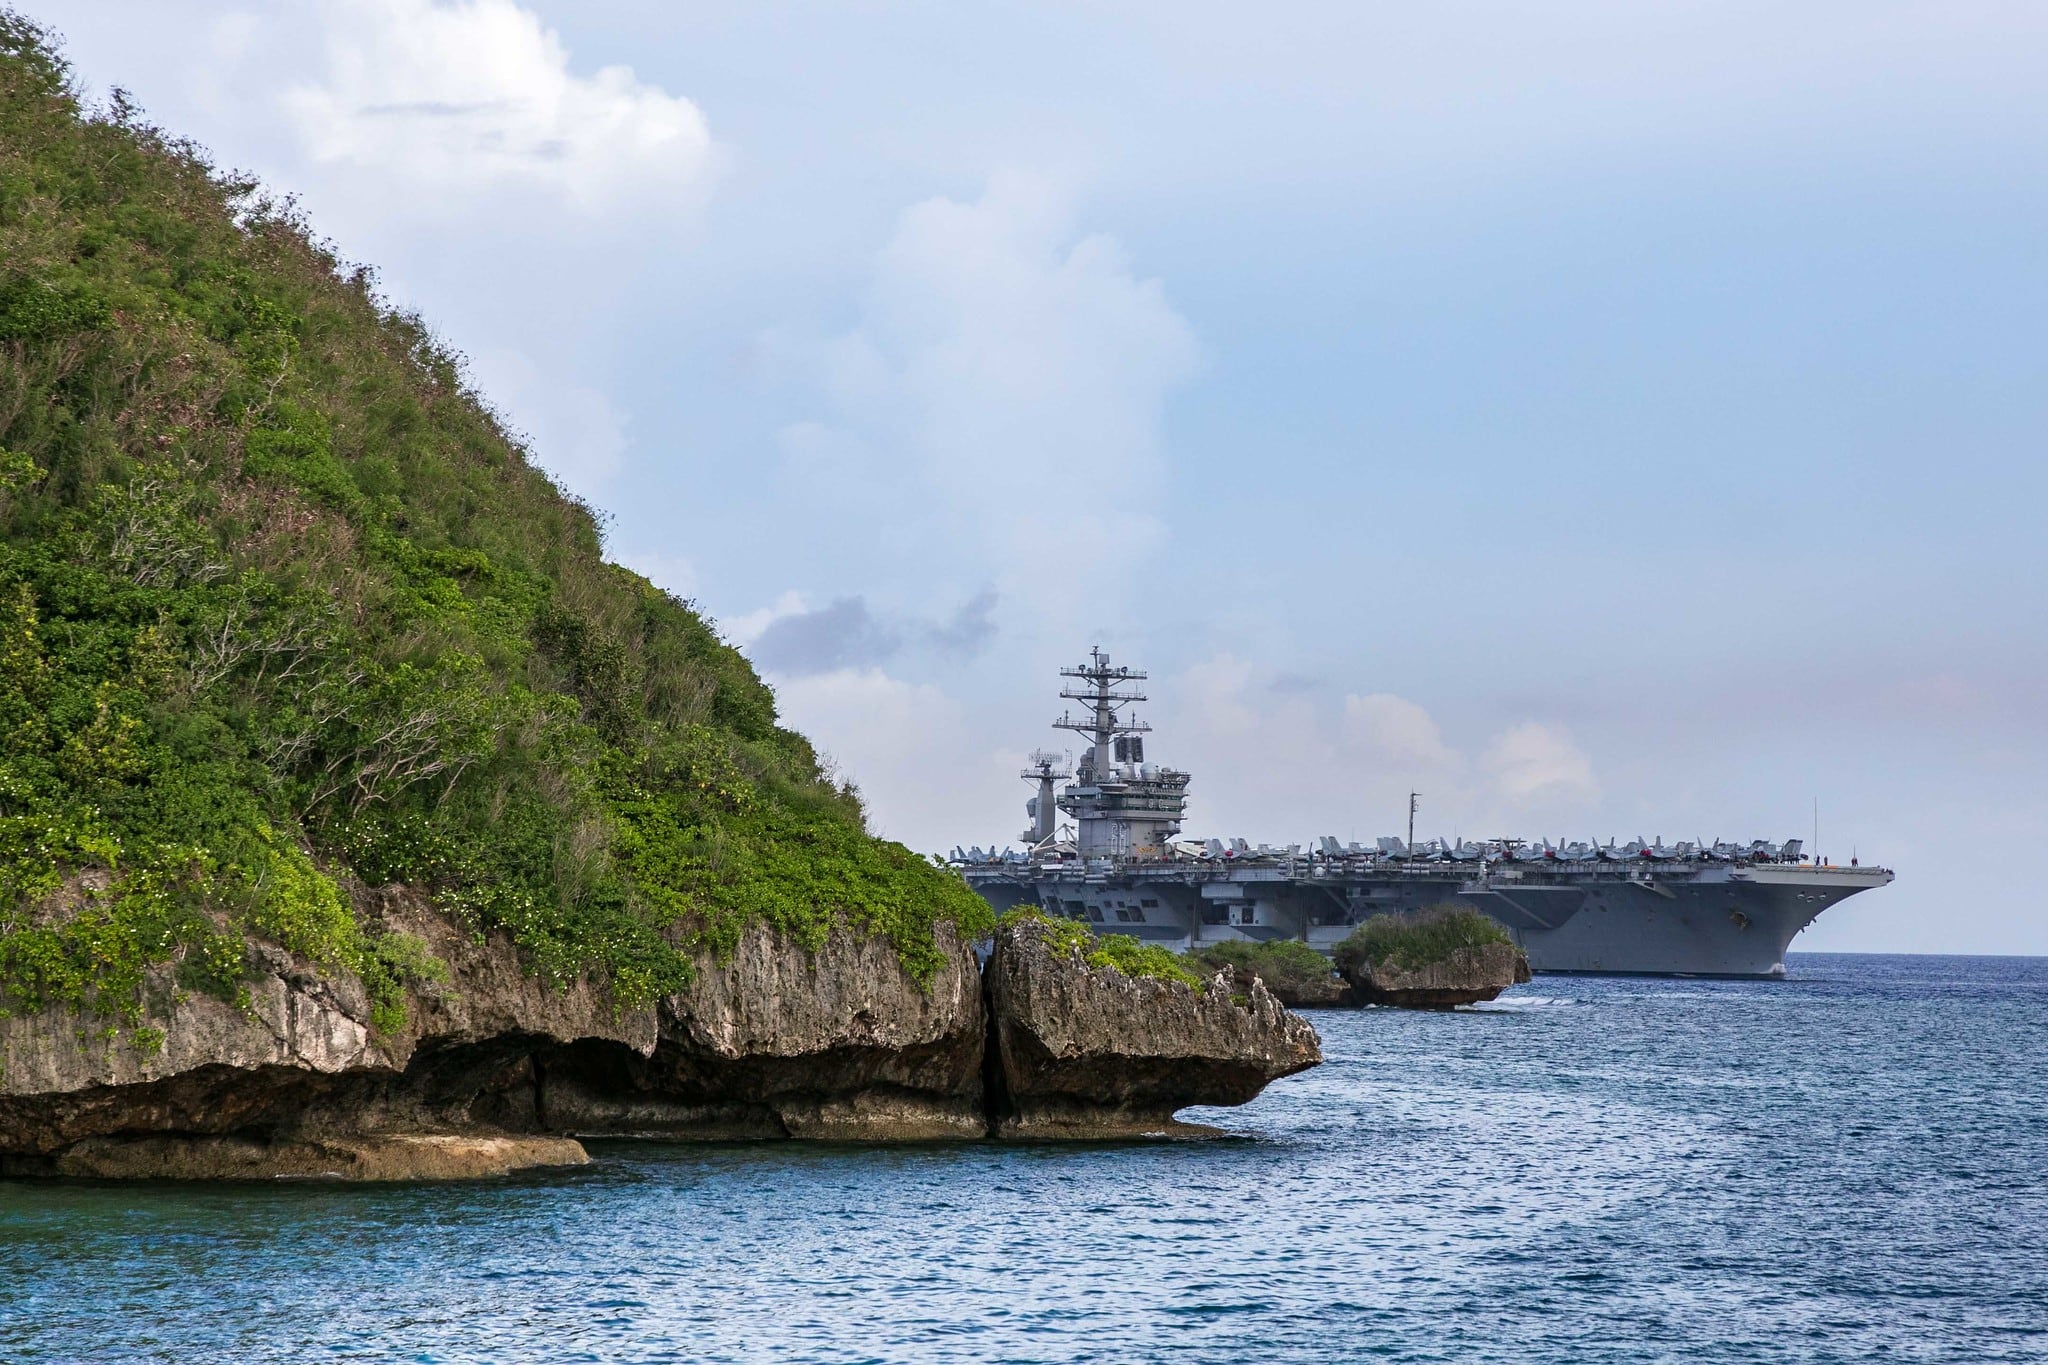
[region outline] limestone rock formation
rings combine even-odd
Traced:
[[[1361,1003],[1420,1009],[1448,1010],[1463,1005],[1492,1000],[1509,986],[1531,980],[1526,956],[1511,944],[1493,943],[1462,947],[1440,961],[1415,969],[1406,969],[1389,962],[1356,961],[1345,964],[1344,974]]]
[[[1185,1105],[1245,1103],[1272,1080],[1320,1061],[1317,1035],[1259,984],[1218,974],[1202,989],[1090,967],[1076,953],[1054,952],[1037,924],[1002,929],[986,974],[947,926],[940,927],[941,967],[927,983],[913,979],[888,941],[839,929],[815,953],[754,925],[725,960],[702,954],[688,989],[641,1009],[621,1010],[588,982],[561,992],[522,972],[515,949],[499,935],[477,939],[406,891],[365,892],[365,912],[385,929],[417,935],[450,970],[446,985],[415,990],[400,1034],[379,1036],[362,989],[276,947],[260,945],[246,1008],[178,989],[168,971],[145,991],[164,1044],[153,1053],[96,1019],[61,1010],[0,1016],[0,1175],[190,1178],[324,1177],[366,1180],[464,1178],[587,1159],[578,1137],[883,1140],[1126,1136],[1197,1131],[1172,1119]]]
[[[921,987],[886,941],[836,930],[815,955],[754,925],[728,961],[704,954],[686,991],[640,1010],[616,1010],[604,992],[582,981],[561,992],[522,972],[513,946],[497,935],[479,942],[407,892],[367,893],[384,928],[416,934],[449,968],[448,984],[415,992],[401,1034],[378,1037],[362,990],[270,945],[260,946],[247,1009],[177,988],[168,971],[149,988],[164,1045],[151,1054],[94,1019],[63,1010],[0,1017],[0,1173],[201,1177],[324,1175],[361,1179],[447,1178],[585,1160],[575,1135],[622,1134],[701,1139],[793,1137],[864,1140],[982,1137],[988,1129],[981,1088],[986,1031],[980,977],[972,950],[942,929],[943,966]]]
[[[93,1017],[64,1009],[0,1016],[0,1172],[161,1175],[276,1175],[321,1172],[372,1179],[427,1178],[584,1160],[574,1141],[469,1147],[460,1158],[449,1139],[492,1140],[539,1130],[534,1054],[539,1047],[599,1043],[630,1054],[651,1053],[658,1039],[655,1010],[617,1011],[603,992],[583,982],[558,992],[521,971],[516,952],[501,936],[478,942],[409,893],[366,893],[367,909],[388,928],[414,933],[449,967],[449,983],[413,993],[405,1029],[388,1038],[374,1033],[369,1002],[353,978],[333,976],[271,944],[256,944],[246,1008],[178,987],[171,967],[160,969],[143,993],[163,1045],[151,1052]]]
[[[690,988],[661,1004],[659,1039],[648,1053],[584,1043],[550,1050],[541,1058],[544,1123],[551,1129],[581,1133],[724,1139],[787,1137],[850,1140],[903,1140],[980,1137],[986,1132],[981,1073],[986,1031],[979,976],[973,952],[942,925],[938,934],[945,961],[925,986],[911,979],[888,942],[837,930],[814,956],[758,925],[747,929],[730,961],[701,960]]]
[[[1026,918],[1000,927],[986,970],[992,1031],[991,1076],[995,1136],[1013,1138],[1106,1138],[1207,1131],[1175,1121],[1174,1111],[1193,1105],[1235,1105],[1250,1101],[1270,1082],[1321,1062],[1319,1038],[1308,1022],[1289,1012],[1256,979],[1240,989],[1228,973],[1217,973],[1199,992],[1181,982],[1129,977],[1111,968],[1091,968],[1077,949],[1060,948],[1048,925]]]

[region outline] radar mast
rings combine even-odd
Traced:
[[[1098,646],[1086,664],[1061,670],[1061,677],[1075,680],[1060,696],[1085,706],[1079,716],[1064,711],[1053,726],[1079,734],[1089,743],[1075,770],[1075,779],[1057,803],[1078,822],[1078,848],[1082,856],[1164,857],[1168,840],[1179,831],[1185,811],[1188,774],[1145,763],[1143,736],[1152,728],[1126,709],[1149,698],[1135,685],[1148,678],[1145,672],[1115,665]],[[1036,817],[1041,826],[1047,821],[1041,807]]]

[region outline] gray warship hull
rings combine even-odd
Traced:
[[[1886,869],[1804,864],[1709,865],[1529,864],[1473,870],[1444,866],[1350,870],[1308,859],[1237,865],[1115,859],[1095,863],[970,866],[962,869],[969,882],[1000,911],[1025,904],[1181,950],[1228,939],[1267,941],[1291,937],[1327,951],[1370,915],[1453,902],[1480,910],[1504,925],[1524,950],[1535,972],[1782,978],[1786,950],[1796,935],[1836,901],[1893,880]]]

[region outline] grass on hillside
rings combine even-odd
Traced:
[[[50,35],[0,9],[0,1008],[72,1005],[142,1029],[152,968],[175,963],[178,986],[238,999],[251,935],[269,938],[368,985],[385,1031],[402,1025],[406,987],[434,976],[420,949],[357,915],[351,884],[412,883],[476,929],[507,931],[550,982],[590,973],[630,1005],[682,986],[695,947],[729,948],[747,922],[764,922],[814,947],[836,922],[887,936],[920,978],[937,966],[934,925],[947,919],[984,933],[993,917],[959,877],[865,833],[858,792],[832,780],[805,739],[778,725],[774,695],[697,611],[603,558],[599,515],[547,479],[421,318],[386,305],[368,268],[345,265],[284,202],[147,121],[124,95],[88,110]]]
[[[1412,912],[1374,915],[1362,923],[1332,951],[1337,967],[1347,972],[1358,972],[1368,964],[1413,972],[1446,961],[1461,950],[1514,942],[1505,928],[1479,911],[1452,903],[1443,903]]]

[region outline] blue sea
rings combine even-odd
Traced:
[[[1228,1140],[1155,1145],[858,1147],[595,1145],[587,1169],[449,1186],[0,1184],[0,1361],[1142,1361],[2048,1361],[2048,959],[1796,955],[1786,983],[1544,977],[1470,1013],[1316,1012],[1329,1061],[1237,1110],[1189,1111],[1238,1135]]]

